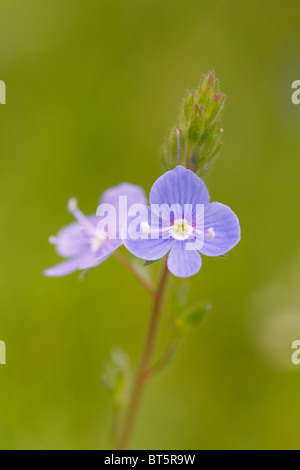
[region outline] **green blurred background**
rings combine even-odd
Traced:
[[[225,146],[206,179],[212,199],[228,204],[239,215],[243,239],[226,260],[205,258],[201,272],[191,280],[191,300],[210,300],[214,308],[204,325],[190,335],[176,363],[147,387],[132,444],[133,449],[257,449],[300,448],[300,366],[291,366],[291,342],[300,338],[300,244],[299,237],[300,107],[291,103],[291,83],[300,78],[300,1],[272,2],[268,1],[136,0],[0,0],[0,78],[7,84],[7,105],[0,108],[1,207],[0,338],[7,343],[7,366],[0,366],[0,448],[5,449],[83,449],[106,448],[110,417],[109,396],[101,382],[102,364],[112,347],[119,346],[127,350],[136,366],[143,342],[151,302],[132,276],[112,258],[79,283],[77,274],[56,280],[42,277],[42,270],[60,261],[46,239],[73,219],[66,211],[67,198],[75,195],[86,214],[94,211],[100,194],[105,188],[126,181],[142,185],[147,192],[162,171],[157,154],[169,124],[175,120],[186,88],[196,87],[202,74],[214,68],[227,99],[223,119]]]

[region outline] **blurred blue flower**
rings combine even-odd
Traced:
[[[77,270],[83,270],[97,266],[109,257],[123,243],[120,236],[120,229],[127,216],[126,211],[120,214],[119,205],[120,197],[125,197],[127,202],[128,207],[135,203],[146,204],[146,197],[143,189],[138,186],[126,183],[123,183],[105,191],[99,201],[100,207],[112,206],[114,208],[113,219],[111,226],[115,226],[115,232],[112,236],[110,232],[99,228],[99,224],[102,219],[100,216],[96,215],[85,216],[78,207],[76,199],[72,198],[69,200],[68,209],[77,221],[61,229],[58,233],[56,237],[52,236],[49,238],[50,243],[54,244],[59,255],[68,259],[59,264],[44,271],[45,275],[51,277],[63,276],[71,273]]]

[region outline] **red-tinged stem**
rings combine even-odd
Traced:
[[[128,448],[136,420],[137,414],[139,409],[144,388],[147,377],[150,364],[157,336],[161,311],[161,307],[167,279],[168,275],[168,271],[167,264],[165,264],[161,277],[157,292],[155,296],[151,317],[146,339],[143,355],[137,375],[124,427],[119,444],[118,449],[124,450]]]

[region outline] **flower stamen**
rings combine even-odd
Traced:
[[[91,223],[87,217],[82,213],[78,207],[77,200],[76,198],[70,198],[68,202],[68,210],[81,225],[84,230],[85,230],[91,235],[95,236],[96,234],[96,229]]]
[[[50,244],[55,245],[57,242],[57,237],[56,237],[52,235],[51,235],[48,240]]]
[[[169,232],[171,236],[172,237],[176,240],[186,240],[190,238],[193,233],[193,229],[192,225],[190,225],[186,219],[178,219],[176,220],[175,220],[173,225],[169,228]]]
[[[207,230],[206,235],[208,239],[214,239],[215,237],[215,232],[213,227],[211,227]]]
[[[108,238],[108,233],[103,230],[97,230],[97,236],[90,239],[90,248],[92,252],[97,252],[103,244],[106,239]]]
[[[151,233],[151,228],[148,222],[146,221],[145,221],[141,223],[141,230],[144,234],[148,234]]]

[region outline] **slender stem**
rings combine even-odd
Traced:
[[[114,406],[112,417],[111,434],[111,442],[113,443],[117,442],[117,441],[119,437],[120,424],[121,416],[121,412],[120,407],[116,406]]]
[[[155,301],[155,299],[157,294],[156,290],[152,284],[139,270],[130,260],[130,259],[123,255],[120,251],[116,251],[114,254],[115,258],[131,271],[148,292]]]
[[[161,310],[161,306],[168,276],[168,271],[167,264],[165,264],[153,305],[152,313],[141,363],[138,371],[127,416],[125,422],[124,428],[118,448],[124,450],[128,447],[135,423],[137,414],[140,404],[145,383],[157,336]]]
[[[180,341],[178,338],[174,338],[169,344],[165,350],[162,355],[157,361],[147,372],[148,377],[155,375],[160,372],[167,366],[168,366],[171,361],[178,350],[180,345]]]

